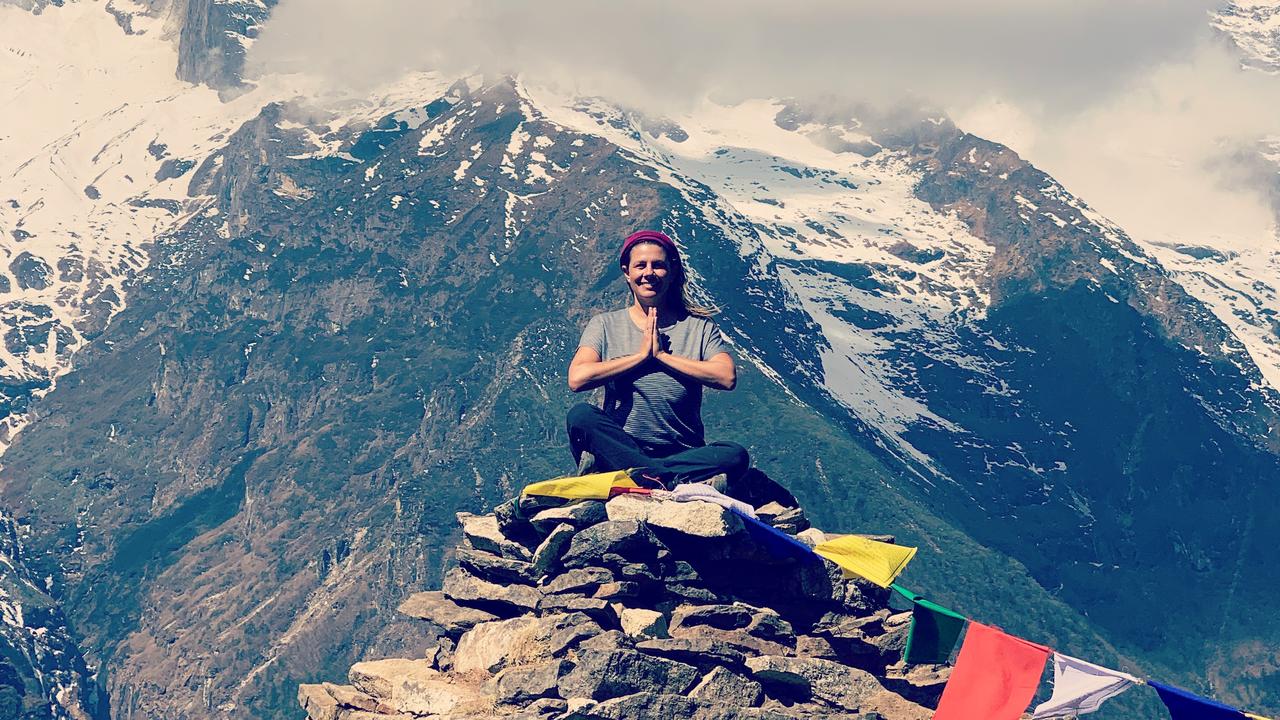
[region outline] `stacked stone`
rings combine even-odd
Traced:
[[[486,516],[459,513],[464,538],[456,551],[457,566],[447,573],[441,591],[415,593],[398,608],[426,622],[439,641],[427,658],[362,661],[351,668],[348,685],[301,685],[298,699],[312,720],[459,720],[491,717],[569,720],[610,720],[677,717],[710,720],[806,718],[928,719],[949,673],[944,666],[904,666],[901,661],[910,615],[889,610],[886,591],[860,580],[844,580],[837,569],[712,503],[663,501],[623,494],[608,501],[582,501],[566,504],[538,497],[508,502]],[[765,507],[760,516],[811,545],[827,538],[794,510]]]

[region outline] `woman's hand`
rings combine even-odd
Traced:
[[[643,337],[639,349],[634,355],[643,361],[655,357],[660,353],[661,344],[659,338],[659,331],[657,321],[657,308],[650,308],[645,320]]]

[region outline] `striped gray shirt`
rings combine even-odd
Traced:
[[[700,415],[702,385],[694,379],[677,376],[659,362],[652,359],[629,371],[606,382],[604,411],[623,426],[627,433],[636,439],[646,451],[657,450],[664,454],[705,445],[704,430]],[[579,344],[597,351],[603,361],[634,354],[639,348],[645,334],[631,319],[626,309],[596,315],[588,322]],[[697,360],[706,360],[726,350],[721,333],[711,320],[693,316],[687,316],[659,328],[660,341],[669,353]]]

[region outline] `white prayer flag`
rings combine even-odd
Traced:
[[[1140,680],[1129,674],[1101,667],[1079,659],[1054,653],[1054,689],[1050,699],[1036,707],[1031,720],[1047,720],[1053,718],[1067,718],[1096,711],[1107,700],[1119,694]]]

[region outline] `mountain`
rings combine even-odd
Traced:
[[[9,427],[20,428],[0,468],[0,503],[21,525],[13,572],[0,582],[25,607],[45,607],[84,695],[93,716],[170,718],[291,716],[297,683],[331,679],[365,656],[425,651],[394,607],[410,593],[437,585],[450,562],[455,511],[485,512],[527,482],[569,471],[561,418],[570,402],[563,369],[586,317],[623,301],[614,270],[616,240],[637,226],[662,226],[681,241],[703,298],[723,308],[718,320],[740,360],[740,389],[707,397],[708,428],[748,445],[758,466],[793,489],[823,528],[891,532],[924,549],[906,580],[943,602],[1079,656],[1138,669],[1261,710],[1280,708],[1265,578],[1277,524],[1271,484],[1279,477],[1274,369],[1252,331],[1267,306],[1240,323],[1162,252],[1135,241],[1042,171],[930,111],[884,114],[863,106],[815,109],[787,99],[701,106],[678,118],[653,118],[598,98],[571,97],[515,79],[410,75],[365,101],[332,107],[278,98],[278,88],[239,80],[237,59],[209,75],[172,75],[216,38],[244,47],[269,5],[139,4],[124,22],[85,2],[30,12],[0,6],[19,99],[45,109],[73,95],[84,107],[24,119],[0,139],[26,155],[3,164],[4,322]],[[82,95],[53,91],[98,66],[137,67],[115,85],[87,82]],[[89,28],[101,43],[53,63],[51,35]],[[8,652],[17,677],[40,677],[40,652]],[[8,648],[29,647],[39,633],[9,630]],[[23,679],[24,693],[55,694],[53,684]],[[64,260],[94,273],[54,272]]]

